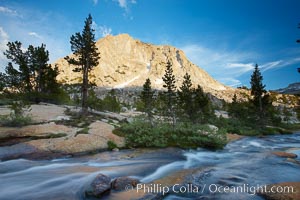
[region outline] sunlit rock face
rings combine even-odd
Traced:
[[[96,45],[100,53],[100,57],[99,64],[90,72],[90,80],[96,83],[97,87],[112,88],[129,88],[141,87],[144,83],[146,78],[150,78],[153,88],[159,89],[163,89],[163,82],[162,78],[165,72],[167,60],[172,63],[173,73],[176,78],[176,83],[177,89],[182,84],[183,76],[187,73],[191,74],[191,79],[194,86],[200,85],[205,91],[220,99],[224,99],[226,101],[231,101],[236,89],[225,86],[214,79],[206,72],[198,66],[188,60],[183,51],[174,47],[165,45],[154,45],[142,42],[133,38],[127,34],[122,34],[114,36],[110,35],[97,41]],[[53,64],[59,67],[60,73],[57,79],[61,82],[68,83],[77,83],[81,81],[81,74],[72,72],[73,67],[62,57]]]

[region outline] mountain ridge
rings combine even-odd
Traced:
[[[234,93],[238,90],[224,85],[211,77],[206,71],[189,61],[183,51],[172,46],[168,45],[155,45],[143,42],[133,38],[127,34],[120,34],[115,36],[109,35],[103,38],[99,39],[96,43],[100,56],[99,65],[94,68],[91,72],[90,79],[92,81],[99,87],[110,89],[114,88],[119,89],[129,87],[141,87],[144,83],[146,78],[150,78],[153,88],[158,89],[163,89],[163,82],[162,78],[165,72],[166,65],[167,61],[170,61],[176,78],[176,85],[178,90],[182,82],[184,74],[189,72],[194,87],[200,85],[206,93],[210,93],[218,98],[223,99],[228,102],[232,99]],[[58,79],[59,82],[71,84],[80,82],[81,77],[80,73],[74,73],[72,70],[73,68],[63,57],[55,62],[60,72]]]
[[[275,90],[273,91],[281,94],[300,94],[300,82],[295,82],[297,83],[292,83],[287,86],[288,87],[282,88]]]

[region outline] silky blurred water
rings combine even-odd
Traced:
[[[297,159],[299,162],[300,144],[300,133],[296,133],[291,135],[281,135],[269,136],[261,138],[253,137],[247,137],[229,144],[223,150],[217,151],[209,151],[204,149],[190,150],[182,150],[174,148],[163,149],[135,150],[123,150],[119,152],[105,152],[90,156],[85,156],[81,157],[39,161],[32,161],[21,159],[0,162],[0,199],[3,200],[21,199],[19,200],[50,199],[86,199],[83,192],[99,172],[114,178],[121,176],[129,176],[137,178],[144,183],[149,183],[180,170],[202,168],[202,173],[195,177],[194,182],[202,186],[206,186],[205,190],[198,193],[186,194],[171,194],[165,199],[261,199],[260,197],[249,193],[214,193],[208,190],[209,185],[228,186],[239,186],[245,184],[251,186],[268,184],[282,182],[300,182],[300,165],[287,161],[286,158],[281,158],[271,154],[272,151],[285,151],[294,153],[298,155]],[[125,199],[124,192],[107,195],[104,199]]]

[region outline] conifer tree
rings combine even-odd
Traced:
[[[33,88],[32,83],[31,81],[33,77],[33,73],[29,66],[28,59],[28,52],[22,50],[22,43],[18,41],[14,41],[16,42],[8,42],[7,46],[8,48],[4,54],[7,58],[8,59],[12,61],[8,63],[8,64],[5,71],[8,76],[7,81],[7,87],[11,88],[12,90],[17,91],[23,93],[28,92],[26,93],[32,92]],[[18,69],[14,69],[13,63],[17,65],[18,65]]]
[[[70,41],[71,45],[71,49],[75,56],[73,57],[68,57],[64,58],[71,64],[77,66],[72,71],[82,73],[82,82],[81,86],[82,102],[82,113],[84,116],[87,112],[88,107],[87,103],[88,97],[89,75],[89,73],[94,67],[98,65],[98,61],[100,57],[98,52],[98,48],[96,46],[94,31],[92,28],[92,16],[89,14],[85,21],[85,24],[82,33],[78,32],[71,36]]]
[[[0,92],[3,91],[6,85],[6,75],[4,73],[0,72]]]
[[[115,112],[119,113],[121,110],[121,105],[118,99],[117,100],[116,91],[113,89],[111,89],[111,90],[105,97],[102,102],[103,104],[104,110],[108,111]]]
[[[193,109],[196,115],[196,119],[194,120],[198,120],[202,123],[206,122],[208,118],[209,118],[213,115],[210,103],[210,101],[208,97],[204,92],[201,86],[199,84],[196,89],[194,91],[194,96]]]
[[[191,83],[190,75],[187,73],[186,73],[183,78],[184,78],[182,85],[180,88],[180,91],[178,91],[179,99],[180,103],[180,107],[182,108],[184,114],[188,116],[189,120],[192,121],[194,117],[194,109],[193,105],[194,101],[193,97],[192,81]]]
[[[263,78],[257,64],[256,63],[253,74],[251,76],[251,83],[250,81],[251,87],[251,94],[253,97],[253,101],[254,105],[258,108],[259,112],[261,112],[263,111],[262,98],[265,93],[266,93],[265,86],[262,82]]]
[[[143,86],[143,89],[140,96],[141,100],[143,104],[143,107],[144,111],[147,115],[149,122],[152,123],[152,117],[153,117],[152,113],[154,101],[154,92],[151,87],[151,82],[149,78],[147,78]]]
[[[244,108],[242,103],[238,102],[237,97],[237,96],[235,93],[232,99],[232,101],[229,105],[228,112],[231,117],[237,120],[244,120],[244,114],[246,114],[242,112],[245,112],[245,108]]]
[[[173,74],[173,72],[172,65],[170,61],[167,61],[165,73],[163,77],[162,78],[165,84],[164,83],[163,87],[166,88],[165,96],[166,106],[167,116],[172,118],[172,123],[173,127],[175,127],[176,121],[176,108],[177,104],[176,99],[176,94],[175,77]]]
[[[232,101],[229,105],[228,108],[228,112],[231,117],[236,118],[237,118],[237,111],[238,103],[236,94],[235,93],[232,99]]]
[[[265,89],[265,85],[262,83],[263,79],[263,76],[262,76],[257,64],[256,64],[253,72],[251,76],[251,82],[250,80],[251,87],[251,91],[252,99],[251,101],[254,107],[255,111],[256,118],[262,126],[263,124],[264,126],[265,121],[268,120],[266,115],[268,110],[268,108],[272,106],[272,101],[271,103],[270,97]]]
[[[40,46],[36,47],[30,45],[25,51],[23,48],[21,42],[17,41],[13,42],[10,42],[7,44],[8,48],[4,54],[10,61],[7,66],[5,72],[7,73],[2,74],[2,78],[5,82],[4,87],[8,87],[12,91],[20,93],[25,94],[32,100],[32,99],[40,101],[40,97],[46,97],[46,95],[53,94],[57,93],[59,86],[56,80],[56,76],[58,75],[58,71],[57,67],[53,68],[49,63],[48,65],[49,57],[49,53],[46,49],[45,43]],[[14,67],[13,63],[18,66],[18,70]]]

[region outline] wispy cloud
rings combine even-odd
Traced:
[[[131,4],[135,4],[138,2],[135,0],[114,0],[112,1],[117,1],[119,6],[125,10],[127,14],[129,11],[129,7]]]
[[[127,7],[127,0],[118,0],[119,6],[126,9]]]
[[[118,3],[119,7],[120,7],[126,11],[127,14],[129,11],[129,5],[134,4],[138,3],[137,2],[137,0],[111,0],[114,2]],[[94,5],[97,5],[99,1],[100,0],[92,0]]]
[[[3,13],[8,15],[17,16],[19,15],[17,11],[15,10],[13,10],[7,7],[0,6],[0,13]]]
[[[94,5],[97,5],[98,4],[98,0],[93,0]]]
[[[186,45],[181,48],[186,54],[189,59],[194,63],[205,70],[210,74],[216,79],[221,82],[227,85],[234,86],[238,86],[241,82],[238,77],[252,70],[254,64],[248,61],[253,57],[254,57],[255,53],[249,52],[234,52],[223,50],[215,50],[205,47],[198,45],[192,44],[194,45]]]
[[[0,56],[0,71],[4,71],[4,68],[7,62],[7,60],[3,53],[4,52],[5,52],[7,48],[6,44],[7,44],[9,40],[9,36],[5,31],[2,26],[1,28],[0,26],[0,53],[1,51]]]
[[[236,87],[241,86],[242,84],[240,80],[234,78],[230,78],[229,77],[225,78],[220,78],[219,81],[223,83],[226,83],[227,86]]]
[[[41,37],[38,33],[34,32],[29,32],[28,35],[31,36],[32,36],[38,39],[42,39],[42,35]]]
[[[225,67],[224,68],[229,71],[228,72],[229,74],[235,77],[242,75],[249,72],[250,71],[252,71],[254,67],[255,63],[227,63]]]
[[[9,35],[4,31],[3,27],[0,27],[0,37],[1,41],[4,40],[4,41],[8,41],[9,37]]]
[[[264,72],[270,70],[274,70],[278,69],[291,65],[298,63],[300,63],[300,57],[295,58],[287,59],[275,61],[266,63],[260,66],[261,71]]]
[[[51,11],[43,12],[38,9],[34,9],[27,7],[9,7],[11,11],[1,8],[0,13],[1,17],[0,42],[0,57],[1,61],[0,66],[3,72],[3,66],[7,66],[7,61],[4,57],[2,52],[6,50],[6,45],[8,41],[18,41],[22,42],[22,47],[27,49],[28,45],[39,46],[43,43],[46,44],[46,48],[50,52],[49,56],[50,62],[55,62],[59,58],[63,57],[71,53],[69,42],[69,36],[75,32],[72,28],[73,27],[69,20],[64,16],[60,13],[58,13]],[[18,14],[22,13],[22,15],[17,15],[21,17],[16,17],[12,18],[12,16],[8,14],[3,14],[4,10],[6,10],[5,12],[14,14]]]
[[[205,70],[216,79],[226,85],[233,86],[240,86],[242,83],[241,76],[252,72],[256,63],[254,62],[261,62],[259,57],[256,53],[250,52],[245,52],[239,51],[239,52],[224,50],[217,50],[208,48],[198,45],[192,44],[194,45],[186,45],[181,48],[186,54],[189,59],[194,63]],[[258,63],[262,73],[272,70],[276,70],[288,66],[295,64],[300,63],[300,57],[296,57],[292,58],[290,57],[274,61]],[[260,60],[253,60],[253,58],[259,59]]]
[[[104,26],[100,26],[99,28],[100,34],[103,36],[101,37],[105,37],[112,34],[112,29],[108,27]]]
[[[105,26],[101,26],[99,25],[94,21],[93,20],[92,26],[95,31],[95,34],[96,38],[105,37],[108,35],[111,35],[112,34],[112,30],[111,28],[104,25]]]

